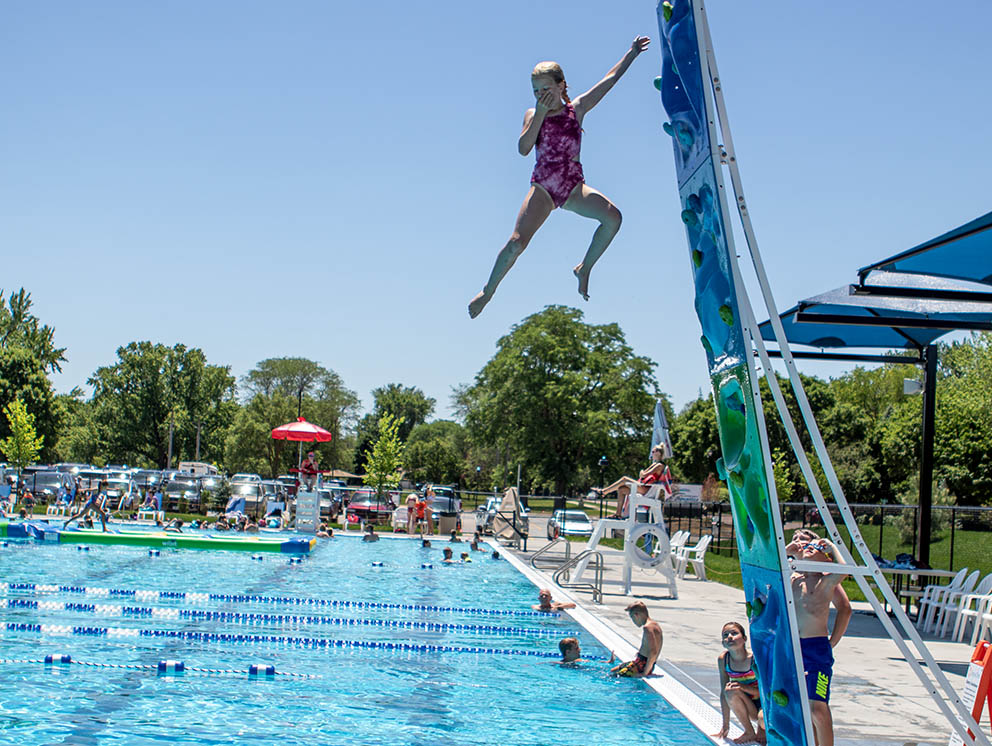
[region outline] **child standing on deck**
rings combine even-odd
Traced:
[[[721,694],[722,728],[714,737],[725,738],[729,731],[731,709],[741,723],[744,731],[740,737],[733,739],[735,743],[765,742],[765,737],[757,675],[753,657],[747,649],[747,635],[742,625],[736,622],[727,622],[722,629],[722,644],[726,650],[716,659],[721,683]],[[757,730],[752,725],[752,721],[757,721]]]
[[[831,641],[828,632],[829,611],[835,590],[846,574],[827,572],[794,572],[791,579],[807,690],[815,735],[818,746],[833,746],[834,742],[831,713],[828,705],[833,661]],[[797,537],[786,547],[786,553],[803,561],[831,563],[841,556],[833,543],[824,538],[809,540]]]
[[[533,93],[537,101],[535,108],[526,111],[517,151],[525,156],[537,145],[537,162],[531,178],[531,187],[525,198],[510,238],[498,255],[488,281],[482,290],[469,304],[470,318],[478,316],[491,299],[500,282],[527,246],[535,233],[554,209],[560,207],[600,222],[584,258],[572,271],[578,279],[578,291],[587,301],[589,276],[592,268],[620,228],[621,214],[614,204],[601,193],[585,184],[583,170],[579,158],[583,118],[606,94],[626,71],[635,58],[646,49],[650,41],[648,37],[637,36],[624,56],[596,85],[573,101],[569,98],[563,72],[557,62],[540,62],[532,72]]]

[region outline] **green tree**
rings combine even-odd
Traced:
[[[356,465],[361,466],[365,463],[364,456],[373,441],[379,437],[379,420],[387,414],[400,423],[399,436],[402,441],[406,441],[413,429],[418,425],[425,422],[433,412],[436,404],[435,400],[416,387],[391,383],[373,390],[374,406],[373,411],[362,418],[358,425],[356,440],[357,444]]]
[[[76,387],[70,393],[57,395],[55,401],[58,412],[58,420],[60,424],[55,452],[55,457],[61,462],[96,463],[97,459],[102,457],[105,450],[101,437],[101,432],[95,418],[95,407],[91,401],[84,400],[83,391]]]
[[[710,474],[716,474],[716,463],[720,455],[720,447],[715,408],[712,393],[704,397],[700,397],[690,402],[676,415],[670,421],[670,427],[673,452],[670,464],[674,476],[681,481],[702,484]]]
[[[257,393],[252,399],[239,409],[228,432],[225,444],[225,466],[231,472],[248,472],[274,477],[296,465],[297,449],[295,444],[274,440],[271,436],[272,429],[293,420],[297,403],[291,398],[278,394],[266,395]]]
[[[405,445],[404,456],[404,464],[407,477],[417,482],[450,483],[458,483],[462,481],[468,455],[468,439],[464,427],[455,422],[447,420],[438,420],[431,423],[417,425],[411,432]]]
[[[0,450],[4,453],[10,464],[16,467],[19,477],[23,468],[35,462],[42,448],[44,438],[36,433],[34,425],[34,417],[20,400],[15,399],[4,407],[3,411],[6,418],[10,435],[0,441]]]
[[[227,430],[237,408],[234,381],[227,366],[208,365],[203,351],[180,344],[170,347],[149,342],[133,342],[117,350],[118,361],[112,365],[99,368],[88,381],[94,390],[92,401],[95,408],[94,416],[109,459],[131,463],[154,464],[161,468],[167,466],[170,426],[173,430],[173,462],[194,459],[198,431],[200,440],[200,460],[219,461],[223,456]]]
[[[7,350],[19,348],[29,351],[39,362],[43,370],[47,373],[61,371],[60,363],[65,361],[65,348],[57,348],[54,344],[54,328],[46,325],[41,325],[39,319],[31,313],[32,301],[29,293],[22,287],[18,292],[12,293],[5,303],[3,291],[0,289],[0,350]]]
[[[293,445],[271,440],[271,430],[294,420],[299,412],[308,420],[332,433],[331,442],[307,446],[318,454],[319,462],[323,468],[351,469],[354,450],[352,435],[359,404],[357,395],[346,387],[338,374],[313,361],[302,358],[271,358],[262,361],[241,380],[241,391],[249,397],[234,419],[225,444],[225,463],[230,471],[245,471],[276,475],[296,466],[298,449]]]
[[[403,452],[403,444],[399,436],[401,421],[388,414],[384,414],[379,420],[379,435],[365,455],[366,473],[363,478],[364,483],[376,488],[378,499],[382,500],[384,490],[398,485],[400,480]]]
[[[60,423],[60,410],[57,406],[54,392],[42,362],[33,352],[23,347],[0,348],[0,407],[4,407],[18,400],[32,416],[35,429],[43,438],[45,444],[39,456],[46,461],[51,460],[54,455]],[[8,436],[10,432],[7,421],[0,421],[0,438]]]
[[[497,449],[506,468],[502,478],[508,479],[513,465],[521,463],[529,489],[552,489],[558,494],[586,488],[598,480],[598,460],[605,454],[613,471],[628,471],[643,466],[649,446],[655,398],[658,393],[651,360],[634,354],[617,324],[591,325],[583,322],[580,310],[561,306],[551,306],[525,319],[497,342],[497,352],[476,376],[473,385],[457,393],[473,444]]]

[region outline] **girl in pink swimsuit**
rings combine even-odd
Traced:
[[[518,146],[519,153],[526,156],[537,145],[537,162],[531,178],[531,188],[525,198],[510,238],[498,255],[488,281],[483,289],[468,305],[471,318],[477,317],[492,297],[497,287],[539,228],[555,208],[560,207],[600,222],[584,258],[572,271],[578,279],[578,292],[588,301],[588,284],[590,271],[618,231],[621,223],[621,214],[614,204],[602,194],[586,184],[579,158],[583,118],[607,93],[649,43],[648,37],[635,37],[627,53],[596,85],[573,101],[569,98],[562,68],[555,62],[541,62],[532,71],[532,83],[536,106],[526,112]]]

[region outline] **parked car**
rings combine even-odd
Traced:
[[[276,479],[286,487],[287,494],[291,496],[295,496],[298,490],[299,485],[299,481],[295,475],[291,474],[286,474],[282,475],[279,475]]]
[[[98,489],[101,482],[107,479],[108,475],[106,471],[102,469],[89,468],[80,470],[77,476],[80,489]]]
[[[43,498],[45,502],[53,502],[60,493],[72,493],[74,485],[74,480],[68,473],[54,471],[33,472],[22,477],[24,489],[31,491],[35,498],[39,500]]]
[[[500,509],[502,498],[501,496],[488,498],[485,504],[478,507],[475,514],[477,527],[481,529],[484,534],[493,534],[493,523],[496,515]],[[521,505],[520,510],[523,533],[529,533],[529,509]]]
[[[194,461],[185,461],[179,463],[179,470],[197,476],[217,475],[218,471],[217,467],[209,463]]]
[[[236,483],[255,482],[261,482],[262,480],[260,475],[251,473],[236,473],[229,480],[232,484]]]
[[[163,509],[173,511],[177,510],[180,500],[185,499],[189,508],[198,508],[200,500],[198,481],[191,475],[177,474],[166,485],[163,495]]]
[[[563,536],[578,536],[591,537],[593,530],[593,524],[585,512],[580,510],[555,510],[547,524],[547,537],[552,540],[556,534]]]
[[[54,465],[54,469],[61,472],[69,474],[76,477],[81,469],[90,469],[94,468],[92,465],[79,463],[62,462]]]
[[[208,475],[198,477],[198,485],[201,503],[209,508],[224,507],[223,505],[217,506],[214,500],[214,495],[219,491],[226,481],[224,477],[217,475]]]
[[[231,483],[231,492],[232,494],[230,502],[235,502],[239,499],[245,499],[245,505],[242,512],[254,515],[260,511],[264,502],[264,491],[260,480],[258,481],[249,481],[237,483]]]
[[[106,493],[108,498],[108,508],[115,510],[128,509],[137,509],[140,505],[140,493],[136,480],[110,477],[107,481]]]
[[[162,471],[155,469],[138,469],[131,475],[141,490],[152,491],[157,489],[161,486],[163,479],[163,475]]]
[[[378,498],[375,489],[363,488],[353,492],[347,509],[349,522],[368,521],[373,521],[377,523],[389,521],[395,507],[388,494],[384,494],[382,498]]]

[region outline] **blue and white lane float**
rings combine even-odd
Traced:
[[[119,639],[149,638],[153,637],[202,642],[217,642],[251,644],[275,644],[317,649],[365,649],[420,653],[461,653],[465,654],[521,656],[545,658],[561,658],[558,652],[535,650],[457,646],[379,641],[314,638],[278,635],[234,634],[181,630],[78,626],[9,622],[1,626],[8,632],[27,632],[50,636],[94,636]]]
[[[291,615],[218,611],[172,608],[123,606],[111,604],[92,604],[73,602],[43,601],[16,598],[12,599],[0,599],[0,608],[87,613],[130,618],[199,619],[220,621],[243,625],[288,624],[314,624],[318,625],[378,627],[464,633],[542,636],[577,636],[577,631],[552,628],[539,629],[477,624],[460,624],[414,621],[331,617],[311,615]]]
[[[248,669],[222,669],[187,666],[183,661],[169,660],[162,660],[155,664],[129,664],[94,662],[77,660],[68,654],[50,654],[41,659],[0,659],[0,665],[13,664],[42,664],[46,666],[64,666],[75,665],[87,667],[153,671],[161,675],[169,675],[190,672],[199,674],[220,675],[247,675],[251,677],[262,676],[270,677],[279,676],[299,678],[320,678],[319,674],[304,674],[292,672],[278,671],[270,664],[251,664]]]
[[[131,598],[149,601],[161,600],[184,601],[190,604],[202,604],[210,601],[328,607],[368,609],[428,611],[439,613],[455,613],[514,617],[547,618],[560,616],[559,612],[547,612],[528,610],[485,609],[480,608],[356,601],[317,598],[279,597],[244,594],[225,594],[193,592],[127,589],[26,583],[0,583],[0,594],[6,594],[12,591],[43,593],[68,593],[104,597]]]

